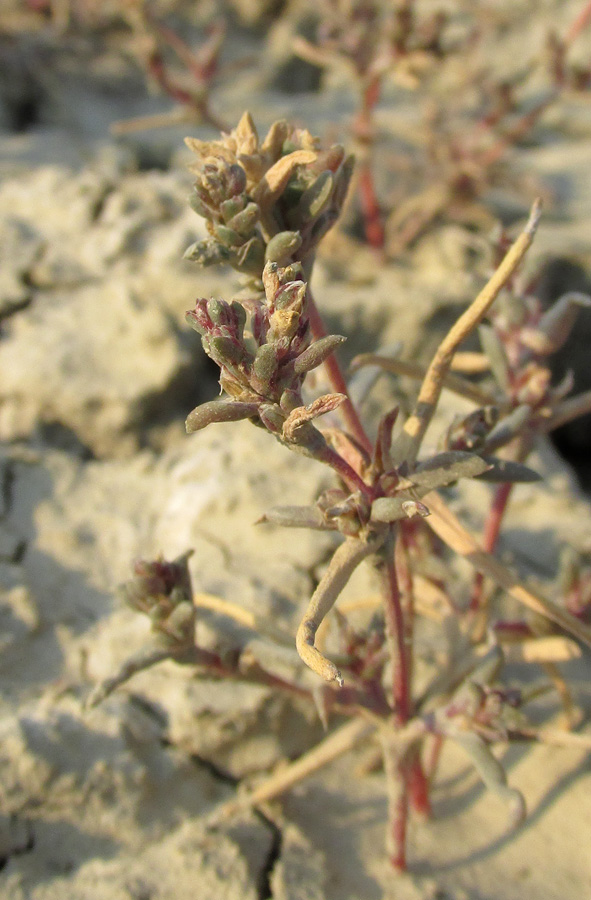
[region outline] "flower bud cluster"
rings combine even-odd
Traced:
[[[199,157],[193,170],[198,175],[191,201],[192,208],[206,220],[210,237],[195,243],[185,252],[185,257],[204,266],[227,263],[238,271],[260,279],[265,262],[270,260],[284,266],[295,257],[303,259],[312,252],[322,237],[339,216],[352,172],[353,161],[339,144],[323,151],[317,138],[283,120],[275,122],[261,143],[249,113],[245,113],[236,128],[220,140],[207,142],[187,137],[187,144]]]
[[[152,622],[153,628],[166,645],[192,646],[194,641],[195,609],[192,599],[192,590],[188,564],[189,552],[171,562],[160,559],[153,561],[138,560],[134,566],[134,577],[119,588],[123,601],[134,609],[148,615]]]
[[[234,299],[231,303],[213,298],[197,300],[195,309],[187,313],[187,321],[201,334],[204,351],[221,367],[220,385],[230,399],[202,404],[190,413],[186,424],[188,432],[194,432],[213,422],[232,421],[248,418],[263,426],[286,442],[296,445],[305,445],[318,440],[309,421],[333,408],[342,400],[339,394],[320,399],[308,407],[303,406],[301,388],[307,373],[322,363],[345,338],[331,334],[310,344],[310,330],[306,299],[307,284],[301,279],[302,270],[299,264],[280,267],[274,262],[267,262],[263,272],[264,300],[251,299],[243,304]]]

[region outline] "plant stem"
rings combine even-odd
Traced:
[[[501,263],[480,293],[447,334],[439,346],[429,366],[419,392],[414,411],[405,424],[402,434],[396,444],[395,451],[397,462],[407,461],[414,464],[426,431],[433,415],[442,390],[444,380],[451,366],[454,354],[460,344],[480,322],[504,286],[516,270],[532,243],[541,213],[541,201],[535,200],[526,227],[509,250]]]
[[[406,645],[406,629],[403,612],[399,584],[393,557],[391,541],[389,541],[382,550],[379,564],[385,607],[385,620],[393,667],[392,678],[392,693],[395,721],[398,726],[402,726],[408,721],[410,714],[408,651]]]
[[[401,597],[393,550],[393,540],[389,539],[381,550],[378,568],[381,578],[385,609],[386,630],[392,663],[392,697],[394,713],[394,733],[383,736],[384,765],[387,779],[389,800],[388,811],[388,853],[393,867],[401,871],[406,868],[406,837],[408,813],[410,770],[408,757],[395,738],[396,732],[408,722],[410,715],[409,659],[406,641],[406,630]]]
[[[373,450],[372,444],[362,424],[356,409],[353,404],[349,395],[347,385],[338,361],[334,353],[325,360],[324,365],[332,390],[336,393],[344,394],[346,399],[339,408],[351,435],[371,458]],[[325,337],[327,333],[322,319],[315,303],[312,292],[308,285],[307,297],[308,301],[308,309],[312,333],[315,340]]]
[[[364,224],[365,235],[368,245],[377,250],[383,250],[385,242],[385,232],[382,220],[380,207],[377,199],[370,158],[359,160],[358,167],[358,183],[359,197]]]
[[[530,609],[554,622],[566,631],[591,647],[591,627],[582,622],[563,608],[544,596],[541,592],[521,583],[518,576],[491,555],[483,551],[471,533],[467,531],[437,493],[433,491],[423,498],[431,511],[430,516],[423,521],[454,551],[468,560],[476,569],[494,580],[515,599]]]
[[[310,751],[295,761],[277,771],[243,797],[230,801],[219,809],[214,819],[223,819],[242,811],[269,801],[280,795],[305,778],[351,749],[374,730],[374,725],[366,719],[356,718],[342,726],[326,738]]]
[[[366,495],[371,495],[371,489],[363,480],[360,476],[342,456],[327,444],[315,458],[329,465],[342,479],[351,491],[359,491]]]
[[[375,186],[371,159],[373,140],[373,110],[379,98],[381,83],[381,77],[372,77],[365,85],[361,93],[360,106],[354,121],[352,129],[360,147],[358,166],[358,189],[366,240],[371,247],[382,252],[385,242],[385,232]]]
[[[482,540],[483,549],[488,553],[493,553],[497,544],[505,511],[512,491],[513,483],[505,482],[496,487],[492,503],[485,524]],[[482,572],[477,572],[475,578],[469,606],[470,611],[476,611],[480,608],[483,596],[484,576]]]
[[[569,47],[584,29],[591,21],[591,2],[588,2],[576,18],[572,23],[564,39],[564,43],[565,47]]]

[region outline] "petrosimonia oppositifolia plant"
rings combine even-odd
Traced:
[[[152,617],[155,644],[96,690],[95,703],[138,670],[167,657],[194,666],[207,675],[258,682],[314,701],[327,728],[333,711],[350,718],[313,749],[217,812],[214,821],[270,800],[373,733],[378,739],[389,791],[388,852],[394,867],[406,866],[406,827],[409,809],[429,812],[429,776],[425,751],[449,738],[464,748],[487,787],[509,802],[513,824],[525,814],[524,800],[490,750],[495,741],[512,739],[569,740],[569,732],[533,729],[521,709],[530,696],[523,689],[502,684],[504,629],[495,629],[495,609],[483,593],[483,577],[494,580],[508,594],[554,626],[544,645],[528,647],[529,659],[550,665],[579,652],[571,635],[591,645],[591,630],[583,618],[524,584],[486,550],[449,509],[438,491],[462,478],[478,478],[506,485],[539,477],[524,462],[535,435],[590,407],[590,397],[564,400],[565,387],[551,388],[544,360],[573,324],[577,306],[589,304],[586,297],[566,297],[544,315],[532,300],[515,301],[515,273],[533,239],[541,212],[536,203],[523,231],[504,254],[490,280],[445,337],[428,367],[374,357],[359,359],[419,377],[421,384],[414,409],[394,434],[398,410],[384,411],[373,440],[367,434],[334,353],[345,337],[326,333],[309,286],[317,243],[340,215],[353,165],[340,146],[324,148],[308,132],[279,120],[262,141],[247,113],[235,129],[218,141],[186,140],[197,156],[193,209],[206,220],[209,237],[191,246],[185,256],[203,265],[230,264],[247,279],[234,299],[200,298],[186,318],[202,337],[204,351],[219,365],[223,398],[197,406],[187,417],[187,430],[194,433],[214,423],[247,419],[290,449],[333,469],[336,483],[309,506],[275,507],[261,519],[269,525],[336,532],[336,549],[304,612],[294,640],[300,658],[318,677],[317,688],[281,677],[240,649],[222,657],[197,645],[193,628],[200,608],[214,609],[282,646],[290,639],[281,629],[227,600],[191,591],[186,559],[137,564],[134,578],[123,590],[125,602]],[[318,630],[354,571],[365,560],[377,571],[383,605],[365,632],[354,629],[344,607],[336,614],[341,650],[330,659],[317,644]],[[415,633],[425,615],[455,629],[463,649],[461,666],[454,658],[419,694],[414,681]],[[421,448],[444,385],[473,400],[476,409],[467,418],[449,423],[439,452],[425,458]],[[476,372],[493,371],[496,387],[451,370],[460,343],[482,322],[500,293],[504,304],[481,331],[484,354],[477,354]],[[451,589],[445,559],[433,532],[451,549],[468,559],[480,574],[464,593]],[[322,365],[328,386],[323,393],[310,385],[309,373]],[[526,631],[517,636],[523,653],[535,637]],[[571,579],[571,595],[581,580]]]

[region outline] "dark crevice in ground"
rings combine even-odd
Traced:
[[[273,896],[271,882],[273,872],[276,864],[281,855],[283,836],[280,828],[272,821],[258,810],[256,814],[259,819],[271,833],[271,842],[265,863],[259,874],[257,886],[257,890],[258,900],[273,900]]]
[[[235,787],[239,786],[240,780],[223,769],[210,760],[200,756],[199,754],[191,753],[189,759],[196,765],[208,772],[214,778],[222,783]],[[176,746],[165,739],[164,743],[168,746]]]
[[[257,892],[258,900],[272,900],[271,878],[276,864],[281,854],[282,844],[283,839],[281,830],[277,824],[259,810],[255,808],[254,814],[269,831],[271,836],[271,843],[264,865],[258,874],[257,883]],[[222,783],[235,788],[239,785],[240,779],[233,776],[210,760],[193,753],[189,756],[193,763],[206,771],[214,778]],[[172,746],[165,738],[162,743],[167,746]]]
[[[35,846],[35,840],[32,828],[29,822],[18,823],[16,816],[12,815],[9,819],[8,828],[12,831],[16,832],[19,830],[24,833],[18,838],[15,834],[15,838],[7,852],[0,856],[0,872],[4,869],[12,857],[23,855],[32,852]]]

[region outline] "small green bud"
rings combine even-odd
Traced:
[[[260,212],[258,205],[251,201],[244,209],[233,216],[227,223],[230,227],[241,235],[246,236],[250,235],[254,227],[259,220]]]
[[[297,408],[302,406],[302,400],[301,396],[298,392],[291,389],[287,389],[283,391],[280,400],[280,405],[283,411],[288,414]]]
[[[243,239],[237,232],[225,225],[215,225],[213,231],[215,236],[225,247],[230,248],[238,247],[243,243]]]
[[[222,301],[216,298],[210,298],[207,302],[206,309],[207,307],[207,312],[212,322],[217,325],[223,325],[227,324],[228,316],[228,312],[227,305]]]
[[[206,219],[211,219],[212,213],[210,208],[195,191],[189,198],[189,203],[192,209],[200,216]]]
[[[240,302],[236,300],[231,300],[230,307],[236,319],[240,337],[246,324],[247,316],[246,310]]]
[[[312,370],[324,362],[337,347],[347,339],[343,336],[337,335],[328,335],[315,342],[294,360],[294,372],[298,375],[304,374]]]
[[[233,252],[232,266],[242,273],[258,276],[260,277],[264,264],[264,254],[265,250],[264,245],[259,238],[254,237]]]
[[[259,409],[259,415],[261,420],[267,429],[273,433],[277,434],[281,434],[285,420],[285,417],[277,404],[268,403],[270,404],[262,404]]]
[[[243,358],[244,354],[244,350],[240,344],[232,338],[221,335],[214,335],[209,338],[209,354],[219,366],[230,365],[239,363]]]
[[[264,344],[257,349],[253,365],[254,372],[259,380],[265,385],[269,385],[276,373],[278,367],[277,354],[276,350],[272,344]]]
[[[265,256],[267,261],[275,262],[280,265],[287,263],[292,255],[299,249],[302,243],[302,239],[300,233],[296,231],[284,231],[277,234],[271,239],[267,245]]]
[[[331,171],[325,169],[306,190],[303,194],[296,209],[293,214],[293,221],[301,226],[309,223],[318,217],[327,207],[331,198],[335,181],[335,177]]]
[[[216,241],[207,239],[192,244],[184,253],[183,258],[199,264],[204,267],[218,264],[227,261],[229,256],[227,249],[222,246]]]
[[[222,202],[220,206],[220,212],[225,224],[229,224],[231,219],[243,211],[246,201],[244,196],[236,196]]]

